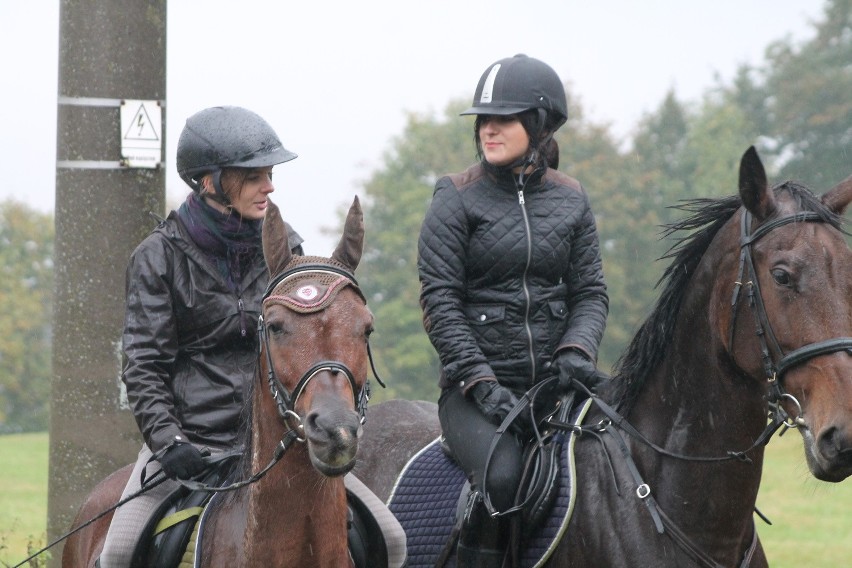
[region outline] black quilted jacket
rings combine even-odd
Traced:
[[[231,446],[235,440],[248,381],[253,377],[256,359],[256,329],[261,300],[269,276],[261,254],[239,282],[239,293],[233,292],[218,271],[192,240],[174,211],[133,252],[126,273],[126,308],[123,341],[125,364],[122,376],[134,416],[148,446],[155,452],[172,443],[177,435],[195,443],[220,448]],[[291,230],[290,241],[299,253],[302,239]]]
[[[541,170],[531,176],[520,193],[512,175],[499,176],[485,171],[479,163],[462,173],[439,179],[419,237],[418,257],[424,325],[442,363],[441,388],[485,377],[496,377],[503,384],[521,392],[557,371],[550,363],[557,350],[576,346],[595,360],[608,313],[608,298],[603,275],[595,220],[583,188],[576,180],[553,169]]]

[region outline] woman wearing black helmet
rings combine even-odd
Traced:
[[[102,568],[130,566],[133,548],[150,515],[178,483],[173,478],[189,478],[205,469],[202,452],[216,453],[231,447],[235,441],[244,396],[256,358],[255,335],[261,300],[268,278],[261,247],[261,226],[273,188],[272,166],[297,158],[295,154],[284,148],[274,130],[259,115],[240,107],[226,106],[205,109],[188,118],[179,140],[176,161],[179,174],[193,190],[184,203],[157,226],[132,253],[126,274],[126,315],[122,339],[125,362],[122,376],[132,411],[145,441],[123,496],[138,492],[143,468],[148,479],[161,468],[170,479],[116,510],[99,563]],[[300,255],[302,239],[288,226],[290,243]]]
[[[424,325],[441,363],[439,414],[445,441],[471,481],[472,496],[458,546],[459,566],[501,566],[507,540],[503,517],[489,515],[512,509],[521,474],[524,428],[502,436],[493,451],[484,488],[483,471],[494,432],[524,392],[545,378],[556,376],[566,390],[574,378],[594,390],[598,379],[595,363],[608,311],[608,298],[602,270],[596,226],[587,195],[578,181],[557,171],[558,148],[552,134],[567,120],[567,105],[563,85],[552,68],[537,59],[519,55],[497,61],[486,69],[477,86],[472,107],[461,114],[476,115],[474,138],[480,162],[464,172],[439,178],[419,236],[418,258]],[[486,491],[493,509],[488,512],[481,496]]]

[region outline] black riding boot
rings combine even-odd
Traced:
[[[503,519],[499,517],[491,517],[488,513],[480,493],[475,491],[469,495],[463,523],[460,531],[457,549],[457,568],[502,568],[508,540],[508,536]]]

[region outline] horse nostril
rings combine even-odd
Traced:
[[[836,427],[833,426],[826,429],[820,436],[818,442],[818,447],[821,454],[826,458],[831,460],[837,458],[838,454],[851,449],[847,440],[845,441],[841,431]]]
[[[308,431],[315,432],[318,427],[319,413],[314,411],[309,413],[306,417],[305,421],[306,427]]]

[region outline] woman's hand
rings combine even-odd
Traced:
[[[473,385],[467,393],[467,396],[472,399],[482,412],[491,419],[494,423],[499,425],[511,411],[518,402],[517,397],[508,389],[499,384],[496,380],[481,380]]]
[[[207,466],[200,451],[193,444],[182,442],[176,442],[170,446],[161,457],[159,461],[164,472],[170,479],[190,479],[203,471]]]
[[[559,371],[559,380],[560,386],[565,392],[573,388],[572,383],[573,379],[582,384],[593,394],[603,381],[603,377],[599,374],[595,365],[585,354],[578,350],[570,348],[560,352],[557,357],[557,363]]]

